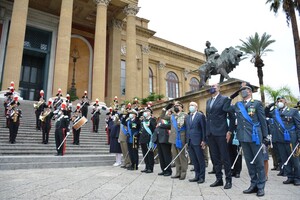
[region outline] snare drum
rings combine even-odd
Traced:
[[[73,127],[76,131],[77,130],[87,123],[88,120],[83,116],[81,117],[79,118],[81,119],[76,120],[74,124],[73,123]]]

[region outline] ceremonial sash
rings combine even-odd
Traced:
[[[131,128],[130,127],[130,120],[127,121],[127,127],[130,138],[129,136],[129,143],[133,143],[133,136],[136,135],[137,132],[133,133],[132,132]]]
[[[276,120],[284,130],[284,140],[288,142],[290,142],[291,138],[290,140],[290,136],[289,131],[295,130],[295,126],[291,127],[291,129],[287,130],[285,127],[283,122],[279,114],[279,113],[278,109],[276,109],[274,110],[275,114],[275,118]]]
[[[148,148],[154,148],[154,146],[152,140],[152,136],[153,136],[152,132],[148,126],[147,126],[145,121],[143,121],[143,126],[147,132],[150,136],[150,140],[148,146]],[[150,121],[149,122],[150,124]]]
[[[176,144],[175,144],[177,148],[182,148],[182,142],[180,136],[180,132],[185,131],[186,129],[186,127],[184,126],[180,128],[182,129],[178,130],[178,128],[177,121],[174,116],[173,114],[171,117],[173,127],[175,128],[176,134]]]
[[[257,127],[261,125],[260,124],[259,122],[255,123],[253,122],[251,118],[248,114],[244,106],[241,102],[237,102],[237,106],[238,106],[243,116],[252,126],[252,142],[255,142],[257,146],[258,145],[260,144],[257,128]]]

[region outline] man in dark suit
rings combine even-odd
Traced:
[[[230,99],[225,103],[227,111],[233,111],[236,113],[237,123],[237,138],[240,142],[244,153],[244,156],[248,170],[249,175],[251,179],[251,184],[248,189],[243,191],[244,194],[256,193],[257,196],[264,196],[265,193],[264,190],[266,178],[265,174],[263,152],[258,150],[262,149],[261,148],[261,143],[264,143],[266,146],[270,143],[267,137],[268,133],[267,125],[263,106],[261,102],[252,98],[252,94],[253,88],[249,83],[243,82],[240,89],[230,96]],[[234,105],[231,106],[231,100],[235,98],[240,92],[243,100],[238,102]],[[252,161],[257,153],[258,153],[256,158],[252,164]]]
[[[188,145],[189,152],[192,162],[194,166],[195,173],[195,177],[193,179],[189,179],[190,182],[198,182],[199,184],[204,183],[205,179],[205,165],[204,154],[203,149],[205,148],[206,138],[205,117],[203,113],[199,112],[198,111],[198,106],[196,102],[190,102],[189,107],[190,115],[185,118],[186,132],[186,137]]]
[[[222,171],[222,165],[224,165],[225,174],[226,178],[226,183],[223,189],[229,189],[232,187],[231,166],[230,158],[228,149],[227,144],[234,129],[234,113],[228,113],[223,110],[224,105],[228,98],[220,94],[220,88],[219,84],[215,84],[211,86],[209,91],[211,95],[211,98],[207,100],[206,107],[206,115],[207,119],[206,124],[206,130],[208,139],[208,143],[210,151],[212,161],[214,166],[213,167],[216,173],[216,181],[209,187],[223,186]],[[227,117],[228,114],[231,115],[230,120],[230,126],[228,126]]]

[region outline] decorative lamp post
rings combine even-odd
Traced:
[[[75,77],[75,67],[77,60],[80,56],[79,57],[79,52],[76,47],[77,46],[75,46],[71,54],[71,56],[73,59],[73,74],[71,86],[71,93],[75,96],[76,96]]]

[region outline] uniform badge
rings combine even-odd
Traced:
[[[256,111],[256,110],[254,106],[250,106],[249,108],[248,106],[247,112],[248,110],[248,115],[252,117],[255,113]]]
[[[136,123],[132,123],[132,128],[136,128],[137,126],[137,124]]]

